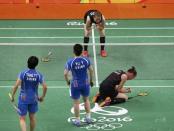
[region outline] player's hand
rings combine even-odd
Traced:
[[[93,87],[94,85],[93,81],[90,81],[90,86]]]
[[[14,96],[11,97],[11,102],[14,102]]]
[[[68,80],[67,83],[68,86],[70,86],[70,80]]]
[[[131,89],[129,88],[125,89],[127,90],[127,93],[131,93]]]
[[[44,97],[40,97],[39,96],[38,101],[43,102],[44,101]]]

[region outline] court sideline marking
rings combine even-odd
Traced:
[[[92,39],[93,49],[94,63],[94,67],[95,77],[95,81],[96,87],[99,87],[98,76],[98,71],[97,64],[96,51],[95,39],[94,26],[92,28]]]
[[[7,28],[2,27],[1,29],[0,27],[0,30],[60,30],[58,29],[63,30],[64,30],[68,29],[67,30],[71,29],[78,30],[85,29],[83,28],[73,28],[75,27],[71,28],[66,28],[57,27],[53,28],[55,27],[49,27],[45,28],[44,26],[44,28],[40,27],[39,29],[39,27],[33,28],[34,27],[29,28],[31,27],[27,27],[21,28],[23,27],[19,28],[21,27],[13,27],[15,28],[9,27],[5,27]],[[104,29],[109,29],[113,30],[111,29],[124,30],[133,30],[131,29],[140,30],[164,30],[162,29],[170,30],[174,30],[174,27],[115,27],[113,28],[106,28]]]
[[[11,46],[9,45],[18,46],[72,46],[75,44],[73,43],[0,43],[0,46]],[[107,45],[112,46],[173,46],[174,44],[173,42],[169,43],[107,43]],[[96,44],[90,43],[87,44],[94,45],[102,45],[99,43],[94,43]],[[84,43],[80,43],[80,44],[85,45]]]
[[[68,39],[66,38],[75,39],[81,39],[84,37],[74,36],[71,37],[67,36],[69,37],[59,36],[28,36],[30,37],[26,36],[19,36],[21,37],[17,36],[0,36],[0,39]],[[136,35],[134,36],[129,36],[131,35],[125,36],[116,36],[108,35],[107,38],[173,38],[174,36],[174,35],[172,36],[173,35],[167,36],[168,35],[162,36],[163,35],[156,36],[158,35],[152,36],[154,35],[147,36],[149,35],[141,36],[143,35],[139,36],[141,35],[137,36]],[[98,38],[100,37],[95,37]]]
[[[152,85],[144,86],[139,85],[135,86],[130,86],[132,85],[128,86],[129,85],[123,87],[137,88],[174,88],[174,85],[166,86],[168,85],[160,86],[150,86]],[[65,85],[66,86],[49,86],[48,84],[48,88],[53,89],[69,89],[69,87]],[[12,85],[3,85],[5,86],[0,86],[0,88],[11,88],[14,86]],[[39,88],[42,88],[40,85]],[[97,87],[92,87],[95,88],[99,88]]]

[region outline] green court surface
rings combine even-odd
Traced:
[[[73,56],[72,47],[74,43],[83,43],[83,26],[81,20],[27,20],[4,20],[0,22],[0,54],[1,58],[0,75],[0,130],[5,131],[15,131],[19,130],[18,116],[17,115],[11,106],[7,95],[15,81],[19,72],[26,68],[26,61],[29,56],[34,55],[38,56],[40,58],[47,55],[50,50],[53,53],[51,61],[46,63],[40,62],[38,70],[44,74],[48,87],[48,93],[44,102],[39,104],[39,111],[37,114],[37,126],[36,131],[70,131],[105,130],[114,130],[125,131],[129,130],[134,131],[173,131],[174,115],[174,99],[173,95],[174,87],[174,60],[174,20],[108,20],[106,28],[106,49],[109,57],[101,58],[99,54],[100,49],[99,44],[99,37],[97,31],[93,29],[94,33],[91,37],[89,47],[90,57],[95,69],[95,82],[97,86],[109,73],[118,69],[126,70],[133,65],[137,68],[138,74],[136,80],[128,81],[126,84],[127,87],[132,87],[132,93],[128,96],[133,96],[142,91],[147,91],[149,95],[128,100],[128,102],[110,107],[100,108],[92,103],[91,105],[94,124],[81,127],[74,127],[71,123],[73,115],[71,111],[72,105],[72,101],[69,96],[69,90],[64,81],[63,72],[65,63],[67,59]],[[90,100],[94,96],[98,89],[98,87],[91,88],[91,95]],[[83,122],[83,109],[81,112],[82,120]]]

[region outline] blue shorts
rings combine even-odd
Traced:
[[[89,85],[85,85],[81,87],[75,87],[71,86],[70,91],[70,95],[72,98],[73,99],[78,100],[76,99],[80,99],[81,94],[83,97],[88,97],[90,94],[90,86]]]
[[[17,113],[21,116],[23,116],[27,115],[27,112],[34,114],[35,113],[38,111],[38,103],[30,104],[18,103],[18,107],[21,112],[22,113]]]

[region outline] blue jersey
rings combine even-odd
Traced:
[[[80,57],[82,56],[78,57],[77,57],[69,59],[66,64],[65,69],[67,69],[67,70],[72,72],[72,82],[74,87],[79,87],[84,85],[85,84],[89,84],[88,80],[88,76],[87,71],[90,65],[90,60],[88,58],[84,57]]]
[[[19,98],[19,103],[23,103],[28,104],[36,103],[38,98],[38,90],[39,82],[41,85],[44,81],[44,79],[42,75],[34,69],[28,69],[23,71],[19,74],[18,79],[22,80],[21,87]]]

